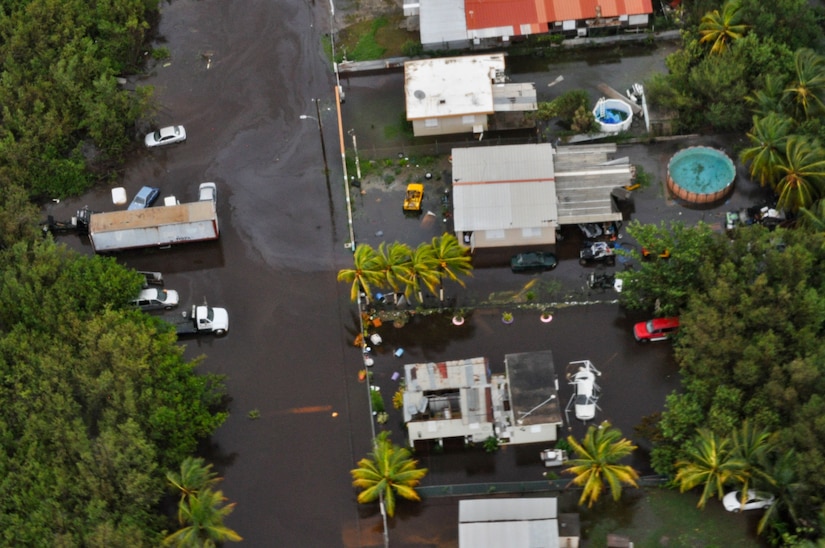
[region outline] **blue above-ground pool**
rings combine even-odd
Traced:
[[[714,202],[728,195],[732,189],[736,173],[736,169],[732,160],[723,152],[713,148],[700,146],[688,148],[678,152],[672,157],[668,165],[668,189],[678,198],[690,203],[702,204]]]

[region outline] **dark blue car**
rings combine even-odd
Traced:
[[[159,189],[154,187],[143,186],[134,197],[127,209],[130,210],[135,210],[150,207],[157,199],[159,195]]]
[[[551,253],[541,252],[529,252],[516,255],[511,258],[511,270],[514,272],[530,272],[551,270],[555,268],[557,264],[557,260],[555,255]]]

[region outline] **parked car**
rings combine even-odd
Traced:
[[[157,130],[146,135],[144,141],[146,147],[152,148],[175,143],[181,143],[185,141],[187,137],[186,132],[184,127],[180,125],[168,126]]]
[[[153,288],[142,289],[138,297],[131,301],[133,305],[145,311],[165,309],[169,310],[176,307],[179,303],[179,295],[177,291],[173,290]]]
[[[206,182],[199,185],[198,201],[210,201],[217,202],[217,185],[213,182]]]
[[[774,502],[775,498],[772,494],[765,492],[754,490],[747,490],[747,496],[743,499],[743,495],[741,491],[733,491],[726,494],[723,498],[723,504],[726,510],[730,512],[738,512],[742,510],[747,510],[762,509],[770,507]]]
[[[680,326],[680,322],[678,317],[666,317],[664,318],[657,318],[635,324],[634,329],[634,336],[637,341],[642,342],[660,341],[668,338],[677,332]]]
[[[546,252],[529,252],[516,255],[511,258],[511,270],[514,272],[545,271],[554,269],[557,265],[557,259],[554,254]]]
[[[151,206],[156,201],[159,196],[160,190],[154,187],[143,186],[134,197],[127,209],[132,210],[143,209]]]
[[[580,251],[580,257],[579,261],[582,266],[594,263],[603,263],[609,266],[615,265],[615,256],[613,247],[608,242],[586,242],[586,246]]]
[[[403,205],[403,210],[406,212],[414,212],[412,213],[420,212],[422,204],[424,187],[419,183],[410,183],[407,188]]]

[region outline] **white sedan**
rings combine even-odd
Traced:
[[[164,309],[169,310],[178,306],[179,302],[179,296],[178,292],[174,290],[153,288],[148,288],[142,290],[138,296],[132,302],[133,305],[145,311]]]
[[[178,125],[176,126],[170,126],[159,129],[145,136],[145,143],[146,147],[152,148],[169,144],[178,143],[183,143],[186,139],[186,132],[183,126]]]
[[[732,512],[738,512],[742,510],[747,510],[762,509],[770,507],[774,502],[774,496],[770,493],[754,490],[747,490],[747,496],[743,499],[742,491],[733,491],[726,494],[723,499],[723,504],[726,510]]]

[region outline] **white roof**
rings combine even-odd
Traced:
[[[496,499],[459,500],[459,548],[507,547],[518,548],[559,548],[557,512],[557,498],[527,498],[523,499],[504,498]]]
[[[464,0],[419,0],[419,18],[420,38],[421,44],[435,44],[466,40],[468,36],[464,11]]]
[[[500,53],[495,54],[460,57],[425,59],[405,62],[405,91],[407,120],[414,120],[475,114],[490,114],[494,113],[493,98],[493,80],[498,72],[503,72],[505,67],[504,55]]]
[[[557,219],[553,161],[553,148],[551,144],[529,144],[523,145],[497,146],[453,149],[453,178],[454,226],[456,231],[464,231],[528,228],[553,225]]]

